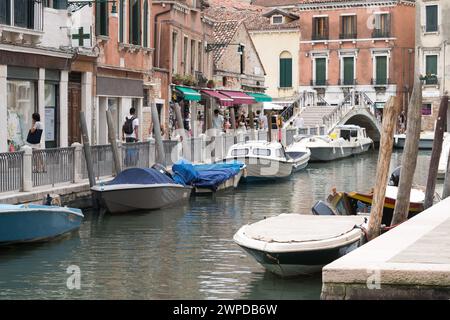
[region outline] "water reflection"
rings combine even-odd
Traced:
[[[226,192],[212,197],[194,197],[187,206],[157,211],[147,214],[105,215],[89,212],[79,232],[66,239],[44,244],[5,248],[0,251],[0,298],[30,298],[61,299],[71,298],[96,299],[319,299],[321,284],[320,276],[283,280],[267,272],[232,241],[233,235],[242,225],[280,214],[293,212],[309,214],[315,201],[325,198],[334,185],[340,190],[357,190],[368,191],[373,185],[376,167],[376,151],[365,155],[325,164],[311,164],[306,171],[297,174],[290,179],[278,182],[242,185],[237,191]],[[81,270],[81,290],[68,290],[65,284],[69,275],[66,271],[69,265],[78,265]],[[415,182],[424,185],[429,164],[430,152],[420,152]],[[394,153],[391,165],[391,170],[401,162],[401,153]]]

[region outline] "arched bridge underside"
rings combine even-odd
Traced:
[[[366,108],[356,108],[347,113],[346,117],[343,117],[339,123],[339,125],[351,124],[366,128],[367,134],[374,142],[379,142],[381,135],[381,123],[379,123],[374,115]]]

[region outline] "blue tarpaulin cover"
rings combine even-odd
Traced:
[[[169,183],[173,184],[177,183],[173,179],[155,169],[151,168],[131,168],[125,170],[118,174],[116,178],[106,184],[109,185],[124,184],[165,184]]]
[[[224,163],[201,165],[193,165],[188,161],[184,159],[180,160],[172,166],[172,170],[174,173],[174,180],[179,183],[196,187],[209,188],[215,191],[219,185],[238,174],[244,164],[240,162]]]

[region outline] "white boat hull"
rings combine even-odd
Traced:
[[[292,162],[286,161],[279,161],[279,160],[251,157],[252,158],[239,159],[237,160],[244,162],[246,166],[246,170],[245,179],[270,179],[287,178],[292,174],[293,168]]]
[[[337,147],[330,146],[324,147],[316,147],[310,146],[309,148],[311,151],[311,161],[320,161],[322,162],[327,161],[331,161],[339,159],[348,157],[366,152],[367,152],[372,144],[373,143],[367,143],[356,146],[342,147],[335,146]]]
[[[121,213],[139,210],[152,210],[159,209],[180,203],[187,202],[190,196],[192,188],[174,184],[153,184],[151,185],[122,185],[100,186],[96,186],[91,189],[100,196],[99,197],[104,206],[112,213]]]

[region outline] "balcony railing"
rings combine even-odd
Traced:
[[[356,39],[357,37],[357,33],[341,33],[339,36],[340,39]]]
[[[312,40],[317,41],[325,40],[329,40],[329,35],[327,34],[313,34],[312,36]]]
[[[329,85],[328,80],[311,80],[310,85],[313,86],[327,86]]]
[[[372,38],[389,38],[391,35],[389,30],[375,29],[374,29],[372,33]]]
[[[430,76],[425,79],[425,85],[437,85],[439,84],[439,80],[437,76]]]

